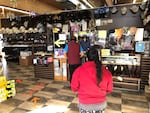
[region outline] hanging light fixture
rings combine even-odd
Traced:
[[[25,14],[30,15],[34,15],[36,14],[31,12],[18,9],[5,6],[0,6],[1,9],[6,10],[4,9],[16,12]]]
[[[88,8],[84,5],[78,0],[68,0],[71,2],[76,5],[76,6],[80,4],[81,9],[86,9]]]
[[[131,3],[135,4],[136,2],[136,0],[132,0],[134,1]]]
[[[83,0],[84,3],[91,8],[95,8],[86,0]]]

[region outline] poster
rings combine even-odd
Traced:
[[[61,47],[60,49],[54,49],[54,57],[57,58],[63,58],[64,56],[64,51]]]
[[[135,36],[135,41],[143,41],[144,29],[145,28],[137,28],[137,30]]]
[[[59,40],[61,40],[65,41],[67,38],[66,34],[59,34]]]
[[[103,38],[104,40],[107,36],[107,31],[105,30],[99,30],[98,33],[98,38]]]
[[[135,51],[138,52],[144,52],[145,47],[145,43],[143,42],[136,42],[135,47]]]
[[[64,26],[63,24],[62,31],[64,33],[68,33],[68,29],[69,29],[67,24],[65,24]]]

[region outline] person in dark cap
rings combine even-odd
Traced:
[[[81,42],[80,43],[83,49],[84,53],[84,57],[82,59],[82,63],[86,61],[86,52],[89,50],[90,46],[90,41],[88,37],[84,35],[82,38]]]
[[[72,75],[76,68],[81,65],[81,60],[80,59],[83,55],[84,57],[84,54],[83,49],[80,45],[76,40],[76,37],[72,36],[74,37],[71,37],[71,41],[67,44],[66,45],[64,49],[64,55],[67,59],[68,60],[69,68],[70,79],[69,80],[71,84],[72,76]]]
[[[83,36],[81,42],[80,43],[84,51],[88,51],[90,47],[90,41],[88,37],[87,36]]]

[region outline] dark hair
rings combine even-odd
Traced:
[[[99,85],[99,83],[100,83],[102,79],[102,75],[101,62],[99,59],[99,57],[98,50],[93,46],[91,47],[90,48],[87,53],[88,61],[94,61],[96,65],[96,69],[97,73],[96,72],[97,81],[97,85]]]
[[[75,36],[72,36],[71,38],[71,42],[72,40],[76,41],[77,40]]]

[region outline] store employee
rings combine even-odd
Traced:
[[[66,45],[64,49],[64,54],[65,58],[67,58],[69,66],[70,80],[69,78],[70,82],[71,84],[72,75],[74,71],[77,67],[81,65],[81,61],[80,58],[84,56],[84,54],[83,49],[80,45],[76,40],[76,37],[73,36],[71,39],[71,41],[67,44]]]

